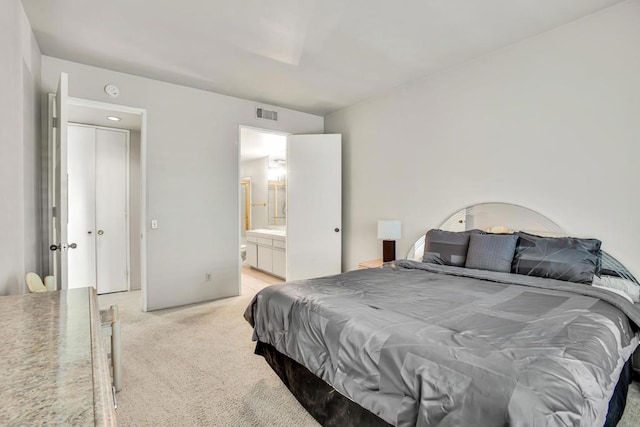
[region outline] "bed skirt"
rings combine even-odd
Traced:
[[[336,390],[299,363],[277,351],[273,346],[258,341],[255,350],[255,354],[263,356],[267,362],[282,381],[301,404],[321,425],[329,427],[355,427],[359,426],[386,427],[392,426],[383,420],[337,392]]]
[[[340,394],[336,390],[299,363],[279,352],[271,345],[258,341],[255,350],[255,354],[262,356],[286,386],[306,410],[322,425],[328,427],[355,427],[359,426],[386,427],[392,426],[369,411]],[[631,359],[629,359],[624,366],[619,380],[609,404],[609,409],[604,427],[613,427],[617,425],[623,414],[626,404],[628,388],[632,380],[632,371]]]

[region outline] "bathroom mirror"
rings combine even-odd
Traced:
[[[267,206],[268,224],[271,226],[282,226],[286,225],[286,161],[282,156],[269,156]]]

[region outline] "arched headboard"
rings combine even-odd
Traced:
[[[559,225],[543,215],[531,209],[510,203],[491,202],[472,205],[462,209],[450,216],[437,228],[449,231],[464,231],[474,229],[480,229],[488,232],[503,233],[522,231],[540,236],[555,237],[567,237],[568,235]],[[640,284],[637,280],[625,266],[605,251],[601,250],[601,269],[604,274],[621,277]],[[425,242],[425,235],[422,235],[410,249],[407,255],[407,259],[414,260],[422,260]]]

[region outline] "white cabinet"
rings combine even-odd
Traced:
[[[273,252],[272,259],[273,265],[273,269],[272,271],[274,275],[282,277],[286,277],[286,250],[274,248],[272,252]]]
[[[283,232],[272,230],[247,230],[247,263],[252,267],[282,278],[286,278],[286,238]]]
[[[271,246],[266,246],[258,245],[258,268],[264,271],[268,272],[272,272],[272,266],[273,250]]]
[[[257,268],[258,266],[258,248],[256,243],[255,242],[251,242],[247,239],[246,248],[246,259],[248,264],[252,267]]]

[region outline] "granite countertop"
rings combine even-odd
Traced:
[[[108,382],[106,356],[101,345],[101,332],[98,321],[96,329],[97,308],[95,292],[92,287],[69,290],[0,297],[0,362],[3,368],[0,372],[0,425],[115,425],[112,398],[109,394],[110,386],[95,387],[94,383]]]

